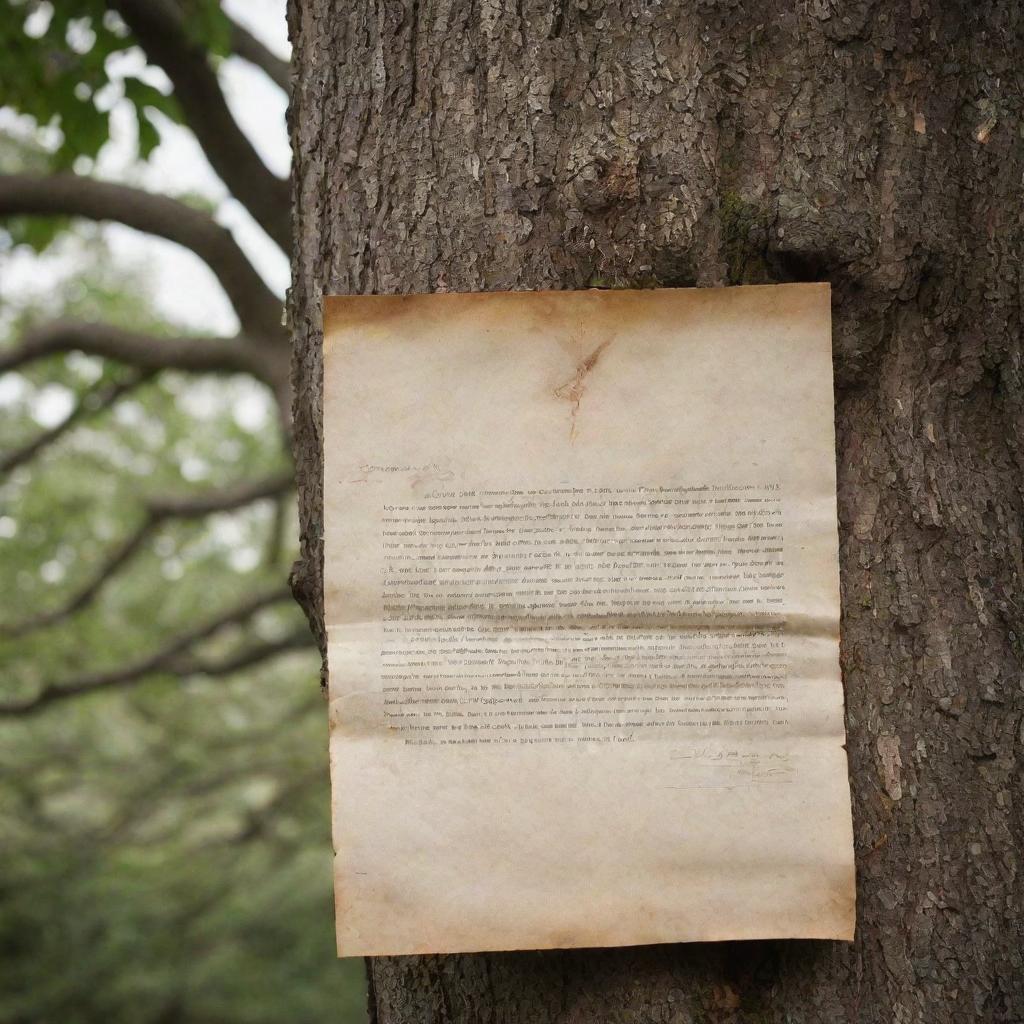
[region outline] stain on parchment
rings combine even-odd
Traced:
[[[603,353],[611,343],[612,339],[608,338],[599,344],[585,357],[578,362],[574,375],[568,380],[554,389],[554,393],[557,398],[567,401],[570,405],[571,412],[570,421],[570,442],[574,441],[577,433],[577,419],[580,405],[586,389],[589,376],[597,365]]]

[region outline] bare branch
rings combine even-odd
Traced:
[[[234,653],[227,657],[214,660],[193,657],[184,661],[175,670],[180,676],[199,675],[220,677],[232,674],[276,656],[287,651],[312,649],[312,638],[307,628],[303,627],[277,640],[261,642]]]
[[[76,351],[112,359],[145,370],[175,369],[194,372],[245,373],[262,380],[278,392],[287,384],[287,354],[283,349],[267,343],[240,337],[161,337],[103,324],[71,320],[55,320],[28,331],[17,346],[0,352],[0,373],[9,372],[38,359],[65,352]]]
[[[257,273],[228,230],[215,222],[209,215],[175,199],[120,184],[100,181],[71,173],[58,173],[49,175],[13,174],[0,176],[0,218],[15,215],[51,215],[74,216],[100,221],[109,220],[170,240],[195,252],[214,272],[225,291],[246,334],[279,340],[284,336],[280,324],[281,303]]]
[[[148,501],[147,507],[151,515],[162,521],[170,518],[191,519],[200,518],[213,513],[234,511],[260,500],[274,498],[291,490],[294,485],[294,476],[290,469],[261,480],[243,482],[237,485],[210,492],[188,495],[174,495]]]
[[[244,27],[229,17],[231,24],[231,46],[235,54],[264,71],[266,75],[286,93],[290,92],[290,69],[289,62],[280,58]]]
[[[153,371],[136,371],[119,381],[103,381],[83,393],[73,408],[63,420],[51,428],[42,432],[22,446],[0,457],[0,474],[6,473],[31,460],[45,448],[54,443],[86,417],[97,415],[113,406],[120,398],[134,390],[153,376]]]
[[[170,519],[193,520],[217,512],[230,512],[257,501],[275,497],[288,491],[293,485],[293,474],[289,471],[260,481],[249,482],[204,494],[173,496],[148,500],[145,504],[145,514],[138,526],[110,553],[86,583],[60,606],[11,625],[0,627],[0,636],[17,637],[68,619],[92,601],[106,584],[142,547],[159,526]]]
[[[229,625],[244,623],[258,611],[291,598],[287,588],[279,587],[246,600],[216,617],[180,635],[158,651],[141,659],[118,668],[86,674],[59,684],[47,684],[34,697],[0,704],[0,716],[15,717],[33,714],[57,702],[107,689],[131,687],[158,673],[174,674],[180,678],[198,674],[223,676],[284,652],[310,646],[310,637],[307,631],[297,631],[277,641],[260,643],[218,661],[203,661],[192,653],[191,648]]]
[[[17,638],[33,631],[68,619],[92,601],[108,580],[141,549],[157,525],[148,515],[132,533],[122,540],[83,587],[78,590],[63,604],[52,610],[43,612],[13,624],[0,626],[0,636]]]
[[[120,14],[150,59],[161,66],[172,81],[175,96],[189,125],[214,169],[234,195],[286,253],[291,244],[289,185],[268,169],[231,115],[206,50],[188,35],[180,9],[172,0],[108,0],[109,6]]]

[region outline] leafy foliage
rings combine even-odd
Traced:
[[[202,46],[214,57],[224,57],[230,52],[231,46],[230,24],[224,16],[218,0],[182,0],[181,4],[186,30],[193,41]]]
[[[111,75],[111,59],[128,51],[135,45],[121,19],[107,9],[101,0],[49,0],[45,3],[26,3],[22,0],[0,0],[7,8],[0,20],[0,45],[6,58],[0,64],[0,101],[32,117],[41,125],[53,125],[61,132],[61,140],[52,157],[55,167],[69,167],[79,158],[94,159],[110,135],[109,114],[113,98],[120,90],[133,106],[138,119],[140,152],[144,157],[153,150],[158,136],[148,113],[155,110],[180,122],[180,113],[173,96],[131,75],[123,79]]]
[[[160,140],[154,112],[181,123],[181,111],[170,90],[160,88],[135,74],[115,72],[119,58],[131,53],[136,45],[123,21],[101,0],[0,0],[0,89],[0,103],[32,117],[41,125],[58,128],[62,137],[52,156],[54,168],[70,167],[81,158],[93,160],[110,136],[110,114],[115,98],[124,97],[133,108],[137,118],[139,156],[147,159]],[[230,25],[217,0],[189,0],[181,5],[189,37],[215,55],[224,56],[230,51]]]
[[[316,687],[316,656],[311,649],[225,679],[153,677],[136,687],[67,702],[25,720],[0,718],[0,832],[5,836],[5,869],[0,884],[0,951],[6,967],[0,989],[0,1020],[143,1023],[171,1019],[251,1022],[357,1020],[361,1012],[359,966],[335,963],[332,943],[325,715]],[[202,383],[165,372],[55,444],[0,485],[0,556],[8,589],[5,616],[59,603],[137,520],[140,495],[201,489],[278,470],[285,461],[269,398],[247,378]],[[269,564],[275,509],[266,504],[196,522],[169,524],[93,605],[67,621],[0,646],[4,697],[143,654],[210,612],[281,578],[291,544]],[[0,450],[15,447],[37,433],[50,405],[65,403],[124,369],[100,360],[77,357],[35,364],[6,393],[0,418]],[[94,272],[65,281],[52,298],[63,312],[164,329],[140,297],[145,291],[92,240],[84,241]],[[232,648],[299,626],[299,611],[286,601],[213,642]],[[5,309],[12,336],[39,317],[41,310]]]
[[[317,657],[311,645],[223,676],[165,669],[19,717],[0,714],[0,832],[5,850],[0,892],[0,1021],[78,1024],[342,1022],[363,1019],[361,964],[335,961],[332,936],[325,713],[316,689]],[[0,480],[0,567],[5,585],[0,630],[67,603],[144,520],[147,497],[201,494],[283,473],[289,460],[274,397],[248,377],[201,378],[168,371],[143,376],[112,361],[72,353],[34,362],[0,378],[0,456],[32,445],[76,410],[74,425]],[[163,521],[90,603],[48,626],[0,639],[0,703],[9,703],[92,673],[136,662],[246,597],[281,585],[296,546],[292,498],[286,495],[223,513]],[[0,174],[89,169],[109,135],[113,104],[131,105],[139,124],[139,156],[146,159],[159,140],[159,117],[182,118],[164,76],[146,63],[122,21],[100,0],[0,0],[0,104],[32,119],[39,131],[0,139]],[[51,248],[52,266],[71,268],[45,292],[15,298],[6,290],[0,309],[0,352],[50,317],[64,316],[164,335],[184,332],[153,312],[144,276],[115,264],[98,230],[59,217],[16,217],[3,221],[0,239]],[[200,640],[196,655],[211,660],[252,650],[304,629],[298,609],[285,599]],[[216,0],[179,0],[189,37],[215,57],[229,52],[230,27]],[[115,402],[99,400],[122,387]]]

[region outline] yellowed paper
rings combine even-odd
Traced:
[[[325,603],[329,645],[331,745],[338,948],[342,955],[400,954],[781,937],[852,938],[855,913],[852,837],[838,654],[839,607],[829,292],[827,284],[716,289],[326,298],[324,311]]]

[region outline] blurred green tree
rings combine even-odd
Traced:
[[[111,93],[136,112],[140,161],[158,146],[160,117],[188,126],[226,187],[283,250],[289,246],[288,183],[269,172],[227,108],[216,63],[231,53],[260,67],[281,89],[288,86],[288,65],[227,16],[216,0],[0,0],[0,105],[27,117],[52,141],[0,138],[0,248],[59,249],[72,234],[83,260],[41,300],[5,294],[0,314],[0,530],[6,597],[0,621],[0,817],[5,866],[0,881],[0,1020],[15,1022],[231,1022],[355,1020],[363,1014],[359,966],[333,963],[324,715],[316,689],[313,642],[285,582],[295,534],[289,434],[288,346],[278,299],[203,200],[156,194],[89,175],[110,132]],[[94,223],[116,221],[191,248],[214,272],[238,317],[233,336],[197,336],[154,313],[144,279],[116,265]],[[138,49],[167,75],[169,90],[111,70],[117,56]]]

